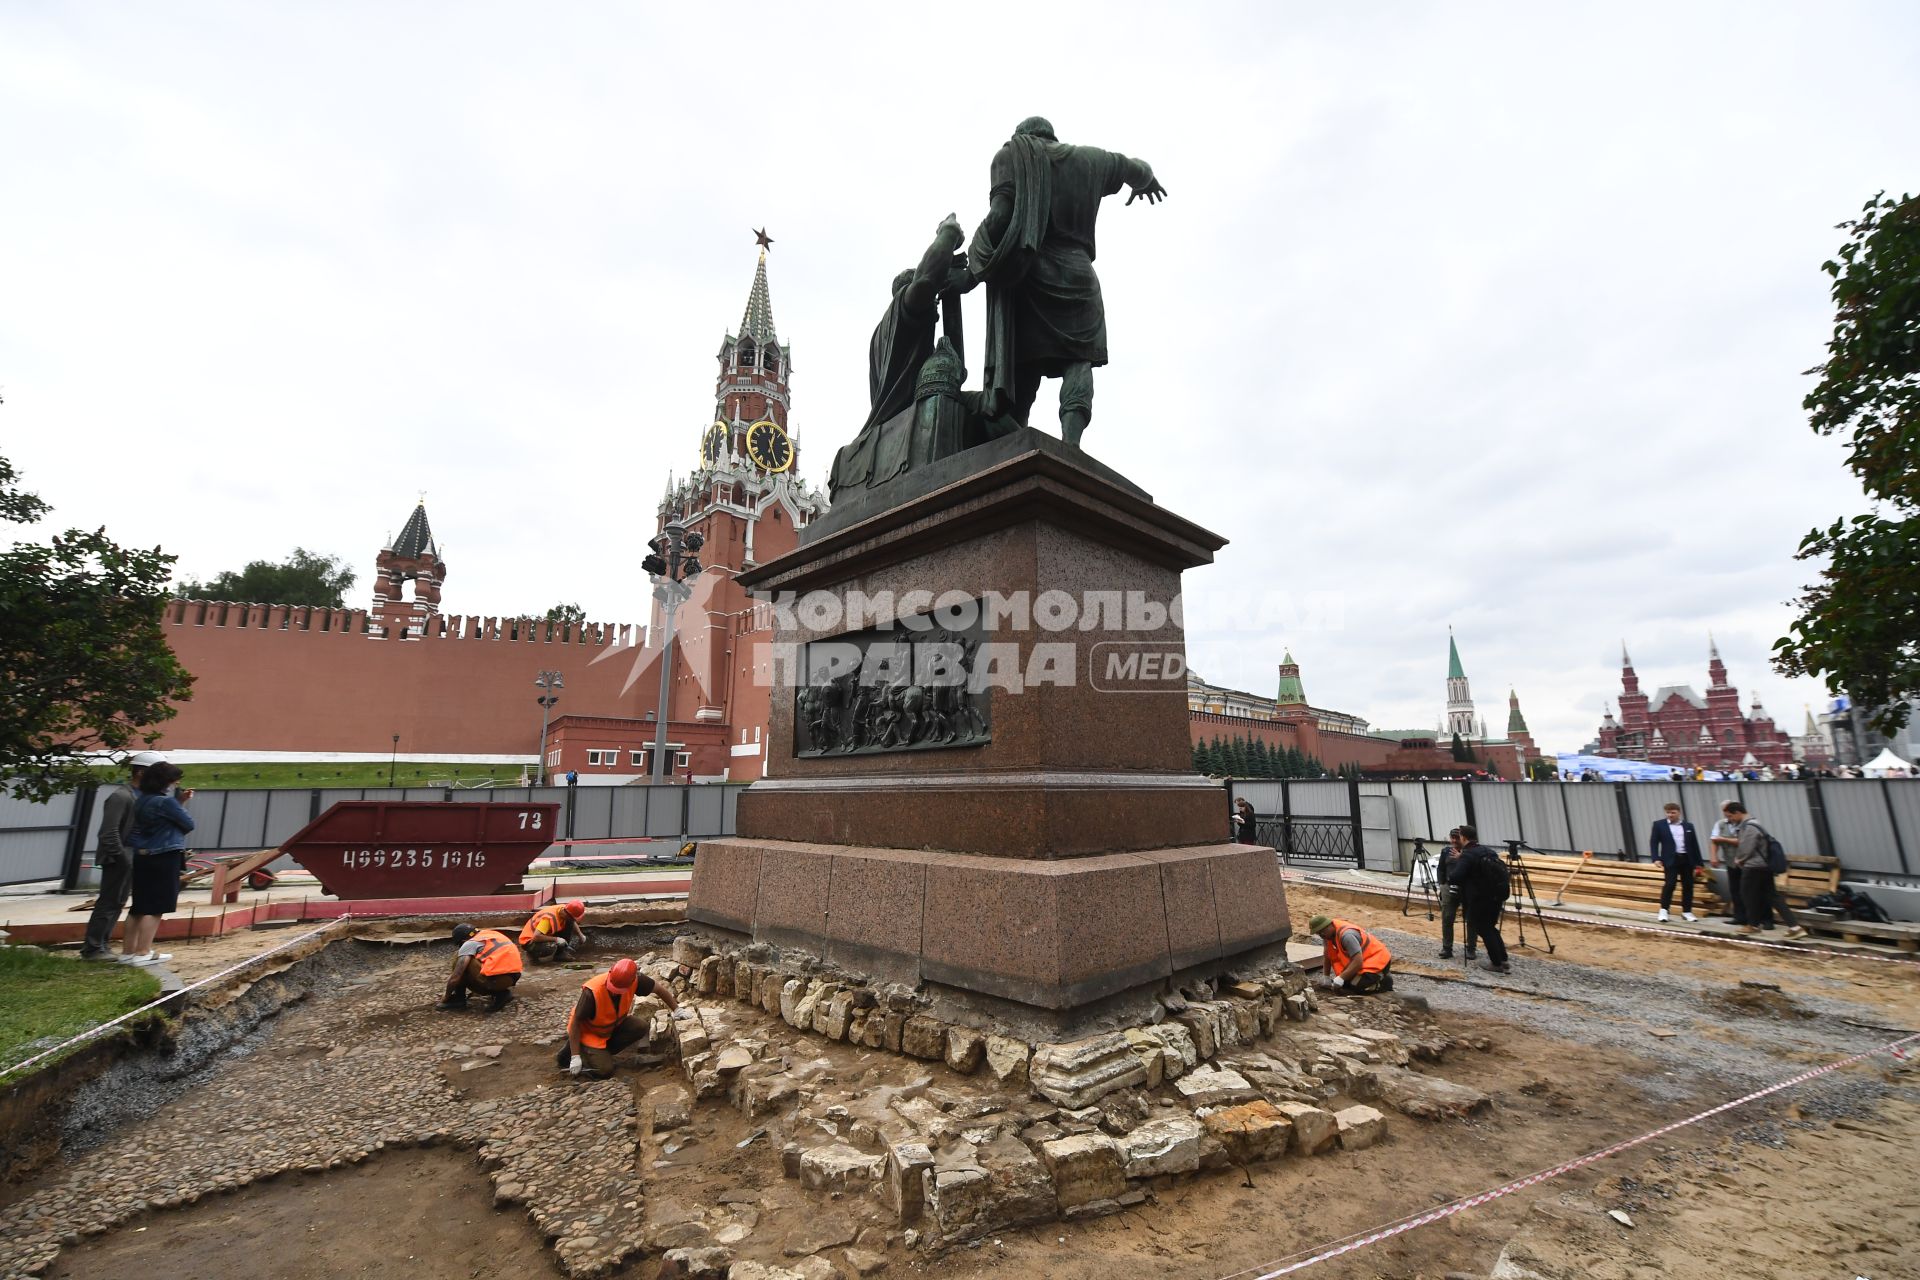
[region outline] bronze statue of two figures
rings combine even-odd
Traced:
[[[1063,440],[1076,447],[1092,414],[1093,368],[1108,362],[1104,309],[1095,269],[1095,225],[1101,198],[1131,187],[1128,203],[1139,197],[1156,204],[1166,194],[1145,162],[1096,148],[1059,143],[1049,122],[1036,117],[1022,122],[992,160],[990,208],[962,255],[963,230],[953,214],[942,221],[919,264],[894,278],[892,297],[869,345],[871,412],[855,440],[837,453],[828,483],[831,498],[848,490],[882,487],[903,474],[1025,427],[1042,378],[1061,378],[1060,415]],[[980,390],[964,391],[966,349],[961,326],[960,295],[984,283],[987,301]]]

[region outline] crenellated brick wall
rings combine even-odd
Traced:
[[[556,624],[537,619],[433,615],[417,639],[376,639],[366,610],[206,601],[173,601],[163,619],[170,645],[196,679],[194,695],[162,729],[162,748],[374,753],[389,751],[396,732],[404,754],[536,754],[541,724],[534,677],[543,668],[561,672],[565,684],[556,713],[640,716],[652,708],[658,669],[644,653],[645,627],[628,624]]]

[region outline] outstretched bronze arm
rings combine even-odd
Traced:
[[[1130,205],[1136,198],[1144,198],[1151,204],[1156,204],[1167,197],[1167,192],[1154,176],[1151,166],[1143,160],[1129,158],[1125,180],[1131,189],[1126,204]]]

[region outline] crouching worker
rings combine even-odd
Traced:
[[[446,1011],[465,1010],[470,993],[489,996],[493,1011],[503,1010],[512,997],[512,989],[521,976],[523,965],[522,955],[512,939],[494,929],[477,930],[470,924],[463,923],[453,927],[452,936],[458,951],[442,1000],[435,1008]]]
[[[566,1043],[556,1055],[556,1064],[573,1075],[605,1078],[613,1073],[615,1055],[648,1038],[650,1018],[633,1014],[634,1001],[641,995],[657,995],[671,1012],[678,1006],[671,990],[640,973],[633,959],[621,958],[605,973],[594,976],[585,982],[568,1020]]]
[[[1393,990],[1391,968],[1392,957],[1388,948],[1367,931],[1347,921],[1318,914],[1309,923],[1310,931],[1322,939],[1325,949],[1324,972],[1331,987],[1361,994]]]
[[[584,917],[586,908],[582,901],[574,900],[563,904],[553,903],[541,908],[523,925],[518,938],[519,945],[531,960],[540,963],[567,959],[574,950],[584,947],[585,940],[579,923]]]

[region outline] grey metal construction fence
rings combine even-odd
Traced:
[[[1344,780],[1295,780],[1279,781],[1235,779],[1227,783],[1228,809],[1244,797],[1256,812],[1256,841],[1274,848],[1289,865],[1368,866],[1367,807],[1358,783]],[[1376,866],[1392,866],[1392,850],[1375,848]]]
[[[702,838],[733,834],[737,796],[747,783],[656,786],[505,788],[460,790],[444,788],[288,788],[241,790],[196,789],[187,807],[197,822],[190,844],[197,851],[215,853],[262,849],[281,844],[338,801],[393,800],[457,803],[501,803],[550,802],[562,805],[561,830],[566,839],[587,840]],[[0,797],[0,885],[46,882],[76,883],[88,853],[95,849],[106,788],[89,786],[40,804]]]
[[[1244,795],[1257,810],[1260,836],[1291,861],[1314,861],[1399,869],[1398,856],[1376,857],[1375,824],[1365,816],[1370,804],[1390,802],[1391,842],[1443,842],[1452,826],[1475,825],[1482,841],[1498,846],[1514,840],[1542,852],[1646,860],[1648,834],[1668,802],[1680,802],[1684,816],[1703,831],[1719,818],[1722,803],[1736,798],[1793,853],[1834,857],[1848,873],[1920,879],[1920,779],[1812,779],[1765,782],[1504,783],[1445,780],[1380,782],[1235,780],[1227,785],[1229,801]],[[1335,838],[1326,833],[1343,825],[1346,833]]]

